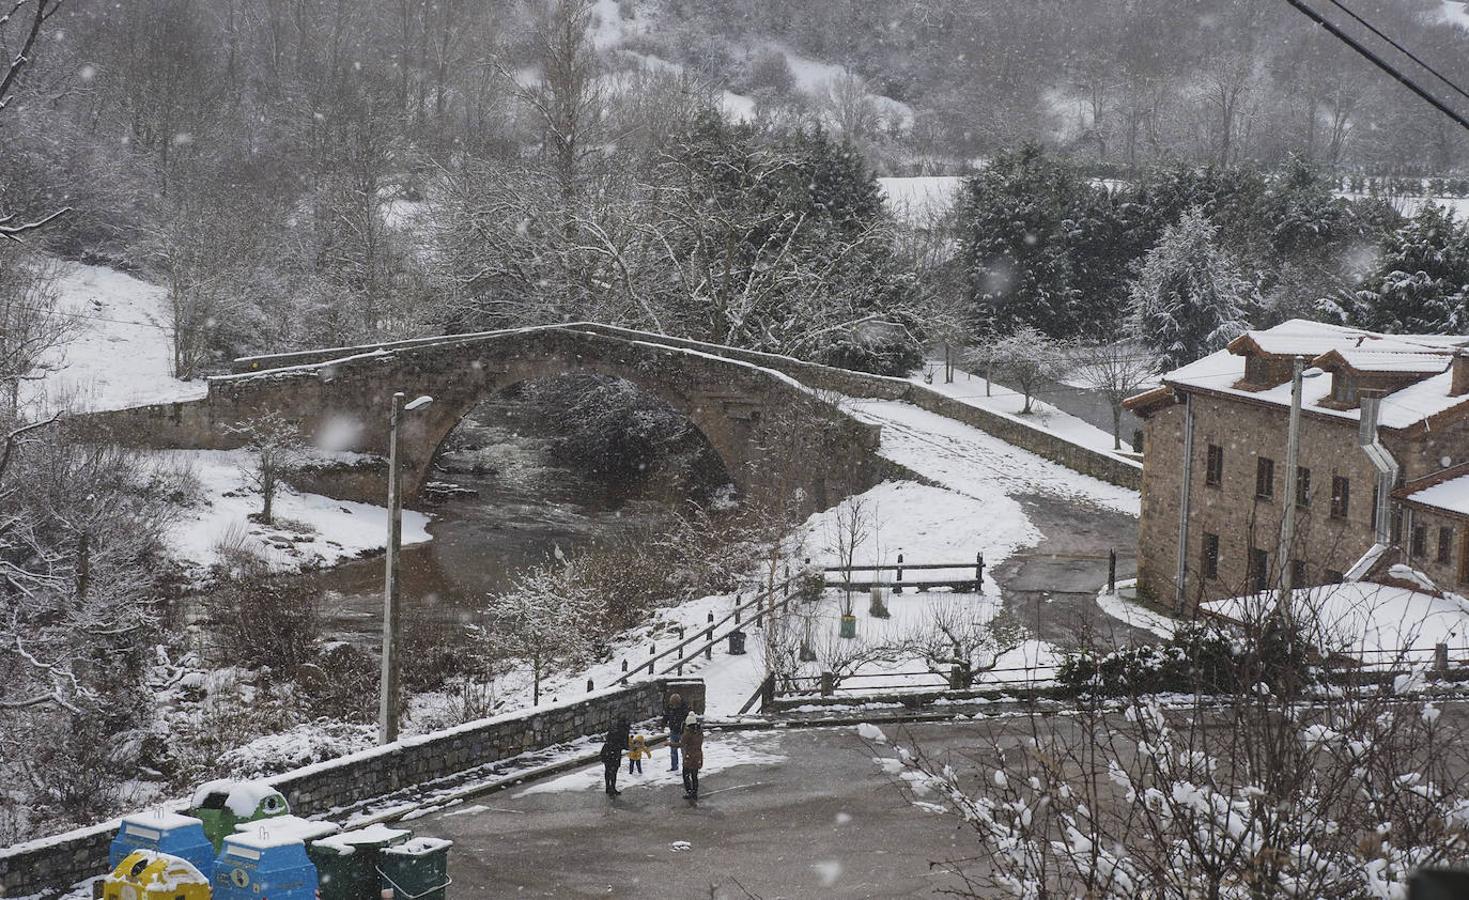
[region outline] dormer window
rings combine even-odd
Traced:
[[[1334,403],[1343,408],[1349,408],[1357,406],[1359,401],[1358,392],[1358,379],[1349,372],[1344,370],[1338,370],[1332,376],[1332,384],[1331,397]]]

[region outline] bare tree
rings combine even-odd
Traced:
[[[45,25],[60,8],[64,0],[13,0],[8,11],[0,15],[0,54],[3,54],[5,68],[0,73],[0,115],[6,111],[14,98],[17,86],[24,72],[31,67],[40,48],[40,40]],[[21,235],[40,229],[70,211],[70,207],[63,207],[38,218],[28,220],[20,219],[17,213],[0,213],[0,239],[19,242]]]
[[[1021,414],[1031,414],[1035,393],[1059,375],[1064,364],[1065,355],[1061,344],[1033,327],[1027,325],[983,348],[977,349],[977,357],[987,371],[993,371],[1002,383],[1020,392],[1025,400]]]
[[[828,550],[835,555],[842,570],[844,582],[841,616],[852,617],[854,608],[852,584],[854,577],[856,559],[859,549],[871,538],[874,521],[873,515],[866,500],[859,498],[849,498],[840,505],[828,523]]]
[[[272,410],[231,430],[244,439],[244,448],[252,453],[252,458],[244,473],[248,485],[262,496],[260,521],[266,524],[273,524],[273,504],[282,480],[298,465],[306,445],[296,423]]]
[[[926,620],[901,639],[898,645],[906,656],[921,659],[932,673],[951,678],[956,667],[963,683],[954,687],[968,687],[977,674],[993,670],[1003,655],[1019,648],[1025,632],[1014,618],[1005,613],[957,600],[950,600],[934,606]]]
[[[543,133],[542,148],[564,202],[570,202],[578,192],[583,173],[583,161],[597,150],[596,134],[605,100],[599,77],[600,64],[590,36],[594,4],[589,0],[532,0],[534,23],[531,37],[540,67],[539,78],[533,86],[522,86],[513,74],[501,71],[516,87],[518,96],[535,112]]]
[[[0,245],[0,387],[5,391],[0,409],[0,417],[14,417],[18,411],[21,381],[42,377],[54,362],[47,358],[75,334],[75,320],[59,308],[59,294],[56,288],[58,264],[18,247]]]
[[[1126,340],[1107,344],[1083,345],[1074,348],[1070,355],[1075,364],[1074,374],[1078,380],[1106,400],[1111,410],[1113,423],[1114,450],[1122,450],[1121,433],[1121,419],[1124,401],[1158,378],[1159,358],[1137,343]]]

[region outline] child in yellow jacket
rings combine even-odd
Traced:
[[[637,773],[642,775],[642,759],[651,757],[651,752],[646,745],[646,739],[644,735],[638,734],[629,738],[629,774]]]

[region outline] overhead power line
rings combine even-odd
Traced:
[[[1332,5],[1339,9],[1373,34],[1386,42],[1413,61],[1455,92],[1466,99],[1469,99],[1469,93],[1428,63],[1419,57],[1409,49],[1381,31],[1371,23],[1348,7],[1340,0],[1328,0]]]
[[[1449,117],[1469,132],[1469,119],[1449,106],[1414,80],[1310,7],[1301,0],[1285,0],[1291,5],[1411,91]]]

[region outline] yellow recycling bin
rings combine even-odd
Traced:
[[[125,857],[105,880],[103,886],[103,900],[210,900],[211,892],[209,881],[194,865],[181,858],[149,850],[137,850]]]

